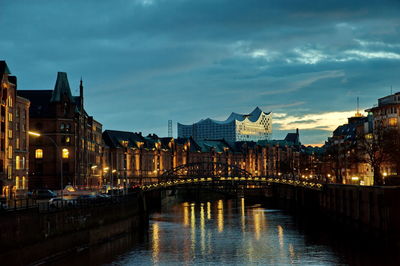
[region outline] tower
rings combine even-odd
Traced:
[[[172,138],[173,136],[172,121],[173,120],[168,120],[168,137]]]

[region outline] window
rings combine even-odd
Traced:
[[[397,126],[397,118],[395,117],[391,117],[393,118],[389,118],[388,122],[389,126]]]
[[[12,166],[10,165],[8,166],[7,167],[7,173],[8,179],[12,179]]]
[[[21,164],[20,157],[18,154],[15,158],[15,164],[16,170],[20,170],[21,168]]]
[[[21,188],[20,187],[20,183],[19,185],[20,179],[19,181],[19,176],[16,176],[15,182],[16,188],[17,189]]]
[[[20,168],[25,169],[26,169],[25,164],[26,161],[24,156],[23,155],[22,159],[21,163],[22,162],[21,166],[23,166]]]
[[[27,189],[26,178],[24,175],[22,178],[22,189]]]
[[[13,137],[13,132],[10,128],[8,131],[8,137],[11,138]]]
[[[43,150],[41,149],[36,149],[35,152],[35,158],[38,159],[42,159],[43,157]]]
[[[8,149],[8,159],[12,159],[13,155],[12,157],[13,154],[13,151],[12,146],[9,146]]]
[[[63,143],[65,144],[69,144],[71,139],[69,136],[64,136],[63,139]]]
[[[8,102],[8,106],[11,107],[13,106],[13,100],[11,96],[8,96],[7,100]]]
[[[18,107],[16,110],[16,116],[18,119],[20,112],[19,108]]]
[[[65,127],[65,125],[63,122],[60,126],[60,130],[63,131],[64,131]]]
[[[16,141],[16,149],[20,149],[20,140],[17,136]]]
[[[62,148],[62,158],[66,158],[65,159],[69,158],[69,153],[68,149],[64,148],[63,150]]]
[[[10,113],[8,113],[8,121],[12,122],[13,120],[13,115],[10,111]]]

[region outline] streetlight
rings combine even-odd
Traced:
[[[93,177],[95,176],[95,170],[97,167],[97,165],[93,165],[92,167],[91,165],[92,173],[92,177],[90,181],[90,188],[92,188]]]
[[[40,137],[42,136],[46,137],[55,145],[56,149],[56,154],[58,154],[59,147],[55,141],[54,140],[54,139],[47,135],[39,133],[38,132],[28,131],[28,134],[35,137]],[[63,199],[63,168],[62,163],[63,165],[62,155],[59,155],[60,159],[60,179],[61,195],[61,199]]]
[[[115,169],[112,170],[111,179],[111,188],[112,188],[111,192],[111,196],[113,196],[114,192],[114,183],[113,182],[114,178],[114,174],[118,171]]]

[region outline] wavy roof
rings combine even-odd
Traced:
[[[247,120],[251,122],[255,122],[260,118],[261,114],[269,115],[271,112],[266,113],[262,111],[259,107],[257,107],[249,114],[240,114],[233,112],[230,115],[225,121],[221,121],[208,118],[207,119],[203,119],[196,123],[204,123],[210,121],[217,124],[226,124],[230,123],[234,121],[239,121],[241,122]]]

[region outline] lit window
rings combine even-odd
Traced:
[[[12,157],[13,154],[13,151],[12,146],[9,146],[8,149],[8,159],[12,159],[13,155]]]
[[[69,153],[68,149],[64,148],[63,150],[62,148],[62,158],[69,158]]]
[[[22,189],[26,189],[27,187],[26,181],[26,177],[24,175],[22,178]]]
[[[35,152],[35,158],[38,159],[44,158],[43,157],[43,150],[41,149],[36,149]]]
[[[8,131],[8,137],[11,138],[13,137],[13,132],[10,128]]]
[[[8,106],[11,107],[13,106],[13,100],[11,96],[8,96],[8,100],[7,98],[8,102]]]
[[[16,149],[20,149],[20,140],[17,136],[16,141]]]
[[[395,117],[391,118],[390,117],[388,121],[389,125],[390,126],[397,126],[397,118]]]
[[[20,179],[19,181],[19,176],[16,176],[15,182],[16,188],[17,189],[19,189],[20,186],[19,185]]]
[[[122,146],[127,147],[128,145],[128,141],[124,140],[122,140],[121,143]]]
[[[13,117],[12,113],[8,113],[8,119],[10,122],[13,121]]]
[[[17,155],[15,158],[16,168],[16,170],[20,170],[21,168],[20,160],[20,156]]]

